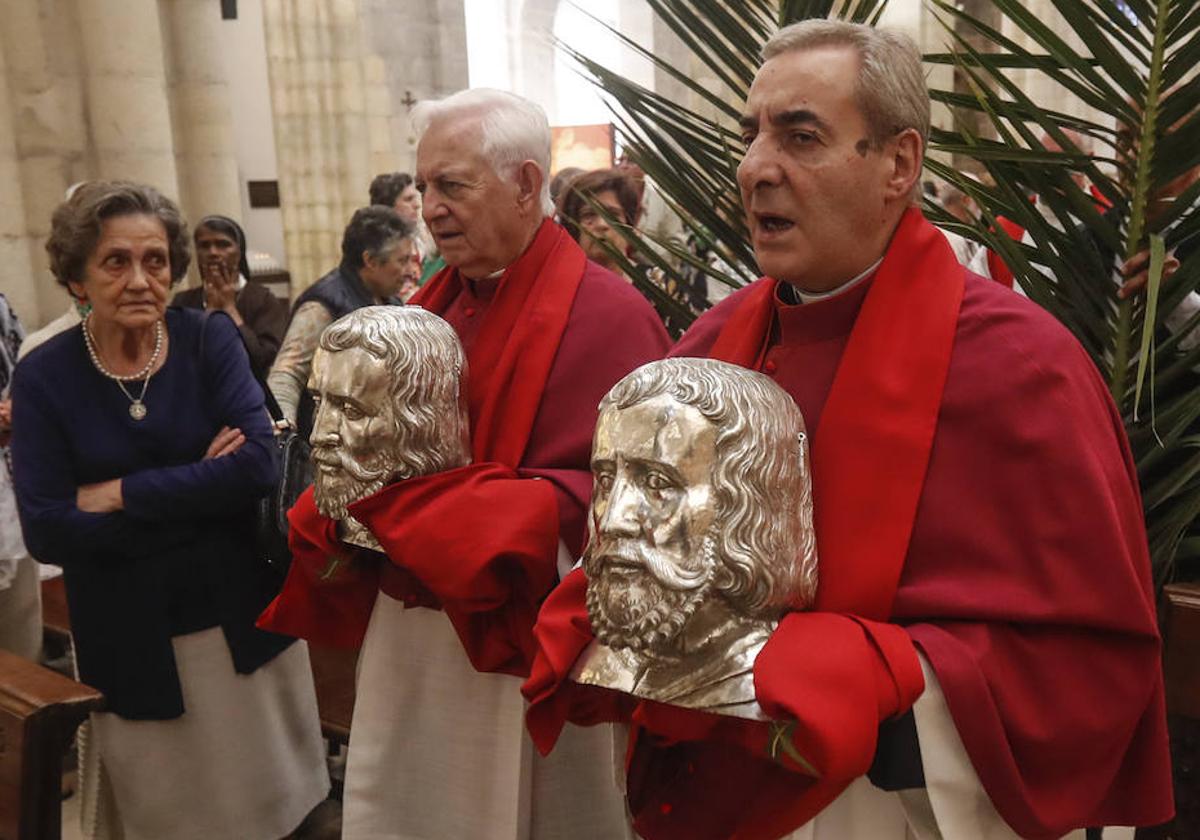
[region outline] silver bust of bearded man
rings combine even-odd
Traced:
[[[617,383],[601,402],[592,455],[594,486],[588,521],[590,538],[582,560],[587,579],[587,608],[596,639],[577,661],[571,678],[661,702],[745,718],[766,719],[754,695],[752,664],[785,611],[809,607],[816,592],[817,561],[804,419],[790,396],[764,375],[716,360],[675,358],[645,364]]]
[[[454,329],[441,318],[416,306],[372,306],[358,309],[334,322],[323,331],[313,359],[309,387],[316,411],[311,435],[315,505],[322,515],[339,521],[339,538],[352,545],[379,550],[379,544],[363,526],[348,515],[347,506],[397,481],[463,466],[470,462],[466,394],[466,358]]]

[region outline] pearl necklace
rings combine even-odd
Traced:
[[[148,412],[144,400],[149,381],[161,354],[165,332],[162,319],[158,320],[155,325],[155,342],[151,357],[143,369],[133,375],[118,375],[108,370],[101,361],[90,329],[91,313],[83,322],[83,333],[87,350],[94,366],[101,374],[115,382],[131,404],[128,410],[132,419],[139,421],[145,418]],[[135,398],[126,387],[125,383],[142,379],[142,386],[139,395]]]

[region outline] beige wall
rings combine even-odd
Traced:
[[[0,247],[8,258],[0,288],[11,296],[25,325],[34,328],[64,311],[68,300],[49,274],[42,248],[52,211],[70,184],[84,179],[127,178],[149,183],[178,200],[189,219],[213,207],[228,210],[237,208],[237,187],[224,68],[209,46],[220,21],[219,4],[206,0],[0,0],[0,67],[4,68],[0,93],[0,176],[11,174],[0,214]]]

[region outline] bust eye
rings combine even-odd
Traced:
[[[652,471],[646,476],[646,484],[651,490],[660,491],[666,490],[675,486],[675,483],[666,475],[660,472]]]
[[[595,483],[598,488],[605,492],[610,491],[614,483],[614,477],[612,473],[607,471],[598,471],[595,475]]]
[[[350,420],[357,420],[362,419],[365,415],[360,409],[351,403],[345,402],[342,406],[343,415]]]

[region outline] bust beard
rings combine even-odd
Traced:
[[[324,473],[318,469],[314,478],[314,502],[320,514],[335,521],[348,518],[348,505],[379,492],[389,482],[396,472],[396,466],[391,458],[381,458],[378,467],[360,464],[338,448],[327,448],[320,452],[328,463],[330,454],[335,455],[338,462],[338,471],[332,474]]]
[[[623,569],[620,585],[614,587],[611,576],[598,569],[590,549],[584,560],[584,567],[589,579],[586,591],[586,603],[592,627],[598,641],[614,649],[627,648],[637,652],[663,653],[677,638],[709,595],[716,568],[715,555],[717,545],[711,535],[705,537],[702,549],[704,555],[703,574],[694,580],[664,582],[662,578],[669,574],[658,559],[652,556],[654,549],[638,546],[641,569]]]

